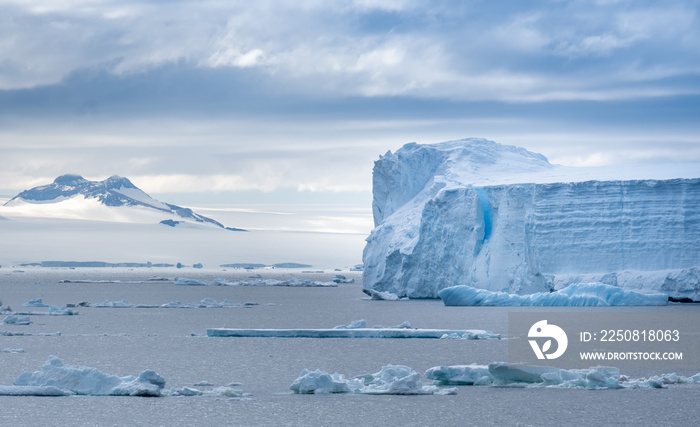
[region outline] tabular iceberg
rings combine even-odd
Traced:
[[[598,282],[644,292],[661,292],[670,297],[700,299],[700,164],[583,168],[552,165],[544,156],[517,147],[501,145],[484,139],[468,139],[431,145],[407,144],[395,153],[388,153],[375,162],[373,174],[373,210],[375,227],[368,239],[363,255],[363,285],[366,292],[389,292],[400,297],[437,298],[441,289],[457,285],[520,294],[553,291],[573,283]]]

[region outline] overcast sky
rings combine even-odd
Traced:
[[[301,201],[364,200],[371,190],[371,168],[378,156],[409,142],[429,143],[479,136],[544,154],[554,163],[576,165],[700,161],[700,4],[696,1],[562,1],[274,0],[268,1],[0,0],[0,189],[7,193],[47,183],[62,173],[76,173],[93,180],[121,174],[151,194],[178,193],[172,202]]]

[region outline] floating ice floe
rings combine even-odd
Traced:
[[[94,305],[94,307],[101,308],[134,308],[135,306],[134,304],[129,301],[125,299],[123,299],[119,301],[111,301],[105,300],[104,302],[100,303]]]
[[[35,298],[37,299],[32,299],[26,303],[22,304],[22,306],[27,307],[49,307],[49,305],[43,303],[42,298]]]
[[[520,295],[485,290],[467,286],[456,286],[443,289],[438,294],[446,306],[660,306],[667,305],[668,298],[666,294],[644,294],[601,283],[590,283],[586,284],[574,284],[555,292]]]
[[[425,375],[437,385],[485,385],[519,387],[583,388],[588,389],[654,388],[662,388],[667,385],[680,384],[700,384],[700,373],[690,377],[680,376],[674,373],[654,376],[638,379],[632,379],[620,374],[618,368],[603,367],[569,370],[520,364],[510,364],[503,362],[495,362],[488,365],[463,365],[434,367],[427,370]]]
[[[372,300],[398,301],[400,299],[399,296],[393,293],[386,291],[387,292],[378,291],[371,289],[369,291]]]
[[[125,299],[118,301],[106,301],[94,305],[94,307],[101,308],[218,308],[241,307],[241,305],[227,299],[219,302],[211,298],[204,298],[199,303],[189,304],[178,301],[172,301],[168,303],[158,305],[142,304],[134,304]],[[257,305],[260,303],[245,303],[246,306]]]
[[[20,332],[4,331],[0,331],[0,336],[61,336],[61,332],[47,333],[36,333]]]
[[[233,286],[268,286],[291,287],[337,287],[338,283],[315,281],[305,279],[301,280],[293,277],[287,280],[267,279],[259,279],[244,281],[238,281],[230,282],[220,279],[215,280],[216,283],[220,285]]]
[[[24,393],[33,392],[62,393],[63,394],[43,394],[33,393],[33,395],[69,395],[73,394],[82,395],[107,396],[160,396],[165,383],[164,378],[151,370],[144,370],[136,377],[132,376],[120,377],[104,373],[94,368],[65,365],[58,357],[50,356],[40,371],[22,373],[14,383],[14,387],[4,386],[0,390],[0,395],[3,391],[9,394],[16,392]]]
[[[32,323],[29,317],[13,315],[7,315],[3,320],[3,324],[10,325],[29,325]]]
[[[332,280],[334,283],[343,284],[347,284],[354,283],[356,279],[352,278],[349,279],[345,276],[341,275],[337,275],[336,274]]]
[[[64,316],[78,315],[78,312],[71,309],[65,306],[61,306],[61,307],[50,305],[49,308],[48,314],[51,315]]]
[[[458,334],[475,340],[484,339],[500,339],[500,334],[482,330],[452,330],[430,329],[407,329],[403,327],[396,328],[367,328],[323,329],[243,329],[213,328],[207,329],[207,337],[231,337],[292,338],[364,338],[405,339],[410,338],[439,339],[445,335]]]
[[[19,376],[11,386],[0,385],[0,396],[69,396],[74,395],[107,396],[207,396],[222,397],[239,400],[248,400],[252,394],[227,386],[204,391],[187,387],[173,387],[168,390],[164,389],[165,381],[162,376],[151,370],[144,370],[137,377],[131,376],[120,377],[104,373],[94,368],[88,367],[76,367],[64,364],[58,357],[50,356],[39,372],[25,372]]]
[[[175,278],[174,283],[175,285],[184,286],[205,286],[208,284],[206,283],[195,279],[181,278]]]
[[[202,396],[223,397],[234,400],[251,400],[252,394],[230,387],[217,387],[210,390],[201,390],[189,387],[173,387],[172,389],[162,391],[162,395],[167,396]]]
[[[347,379],[343,375],[336,373],[331,375],[321,370],[311,371],[304,369],[290,387],[293,392],[299,394],[315,394],[346,393],[384,395],[427,395],[438,394],[443,395],[456,394],[456,388],[442,388],[432,385],[424,386],[421,381],[421,375],[407,366],[395,365],[383,366],[380,372]]]
[[[208,283],[194,279],[182,278],[174,278],[174,285],[191,286],[269,286],[292,287],[337,287],[338,283],[306,280],[307,279],[302,280],[295,278],[291,278],[287,280],[269,279],[261,279],[238,281],[231,282],[222,278],[218,278]]]

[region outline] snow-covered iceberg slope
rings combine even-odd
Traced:
[[[375,162],[373,174],[373,210],[375,227],[368,239],[363,255],[364,266],[363,279],[365,291],[391,292],[401,297],[436,298],[441,289],[457,285],[521,294],[550,291],[574,283],[595,281],[643,292],[662,292],[671,297],[700,299],[700,164],[583,168],[551,165],[544,156],[517,147],[501,145],[484,139],[467,139],[431,145],[407,144],[395,153],[389,152]]]
[[[587,284],[575,284],[561,290],[553,292],[544,292],[525,295],[510,294],[505,292],[496,292],[463,285],[442,289],[438,294],[446,306],[660,306],[667,305],[668,301],[667,295],[662,293],[648,294],[625,290],[614,286],[598,283],[591,283]]]

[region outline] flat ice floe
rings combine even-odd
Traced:
[[[438,294],[446,306],[663,306],[668,304],[668,296],[664,293],[644,294],[601,283],[590,283],[586,284],[574,284],[555,292],[521,295],[498,292],[466,286],[456,286],[443,289]]]
[[[0,331],[0,336],[61,336],[61,332],[45,333],[36,333],[20,332],[4,331]]]
[[[353,283],[354,279],[348,280],[340,280],[337,275],[333,282],[324,282],[305,279],[300,279],[293,277],[286,280],[256,278],[252,280],[230,281],[222,278],[218,278],[208,282],[191,278],[179,277],[168,278],[166,277],[155,277],[150,279],[133,281],[88,279],[68,280],[62,280],[58,283],[132,283],[136,284],[140,283],[157,282],[173,282],[174,285],[181,286],[270,286],[293,287],[337,287],[338,283]],[[334,281],[339,279],[339,282]]]
[[[407,366],[397,365],[389,365],[382,367],[381,372],[346,379],[344,375],[336,373],[331,375],[321,370],[311,371],[304,369],[290,387],[295,394],[315,394],[346,393],[384,395],[429,395],[438,394],[443,395],[456,394],[456,388],[440,388],[434,385],[423,385],[421,381],[421,375]]]
[[[213,328],[207,329],[207,337],[249,337],[272,338],[369,338],[402,339],[414,338],[431,339],[439,339],[446,335],[457,334],[464,339],[500,339],[501,335],[489,331],[481,330],[453,330],[431,329],[408,329],[403,327],[391,328],[345,328],[337,329],[243,329]]]
[[[239,281],[229,282],[224,279],[216,279],[211,283],[212,285],[227,286],[269,286],[292,287],[337,287],[339,284],[332,282],[328,282],[314,281],[306,279],[298,279],[293,277],[287,280],[269,279],[258,279],[243,281]]]
[[[700,373],[690,377],[680,376],[674,373],[661,375],[651,376],[647,378],[633,379],[621,374],[617,368],[603,367],[569,370],[520,364],[509,364],[505,362],[495,362],[488,365],[469,365],[439,366],[428,369],[425,375],[437,385],[482,385],[520,387],[582,388],[587,389],[657,388],[662,388],[668,385],[681,384],[700,384]]]
[[[219,302],[211,298],[204,298],[198,303],[190,304],[177,301],[173,301],[163,304],[156,305],[144,304],[135,304],[125,299],[118,301],[106,301],[94,305],[94,307],[101,308],[220,308],[243,307],[247,307],[260,304],[250,302],[239,304],[227,299]]]

